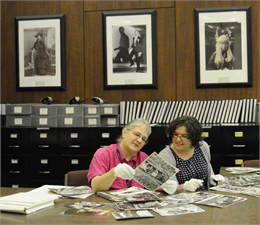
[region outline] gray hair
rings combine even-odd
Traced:
[[[135,127],[142,126],[146,127],[147,130],[149,134],[150,135],[152,131],[151,127],[148,121],[144,119],[140,118],[133,120],[124,126],[125,129],[130,130],[134,129]],[[122,141],[122,135],[121,135],[116,139],[117,143],[118,143]]]

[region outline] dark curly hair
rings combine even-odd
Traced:
[[[202,135],[202,127],[201,125],[196,118],[189,116],[181,116],[183,117],[179,117],[170,123],[166,130],[166,135],[171,141],[177,128],[182,126],[186,127],[188,134],[190,142],[191,140],[191,145],[194,146],[198,146],[200,141],[204,140],[203,139],[201,135]]]

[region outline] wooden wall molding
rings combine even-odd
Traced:
[[[38,103],[42,97],[51,96],[55,99],[59,99],[59,103],[66,103],[74,96],[79,96],[83,99],[98,96],[116,103],[132,100],[146,101],[181,100],[197,100],[255,98],[259,99],[259,1],[179,1],[86,1],[39,1],[31,2],[25,1],[21,2],[5,1],[1,2],[1,82],[1,102],[6,103]],[[194,8],[225,7],[230,6],[251,6],[252,12],[252,52],[253,74],[253,88],[230,88],[196,89],[195,80]],[[158,55],[157,59],[158,71],[158,89],[118,90],[103,90],[103,65],[102,12],[110,10],[136,10],[138,9],[156,9],[157,17],[157,47]],[[38,15],[47,15],[66,14],[66,55],[67,71],[66,75],[67,83],[66,91],[46,92],[16,92],[15,57],[15,35],[14,20],[15,16]]]

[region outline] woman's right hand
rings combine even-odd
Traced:
[[[123,179],[129,180],[133,179],[135,172],[135,171],[132,167],[127,164],[123,163],[122,165],[121,163],[117,165],[114,170],[114,176],[119,177]]]

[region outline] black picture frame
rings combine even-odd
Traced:
[[[17,91],[66,91],[66,57],[65,34],[65,15],[61,14],[59,15],[24,16],[15,17],[15,29],[16,51],[16,87]]]
[[[229,7],[225,8],[194,8],[195,34],[195,47],[196,69],[196,88],[211,88],[234,87],[252,87],[252,68],[251,35],[251,7]]]
[[[152,9],[151,10],[117,11],[102,12],[103,28],[103,37],[104,81],[104,89],[157,89],[157,55],[156,22],[156,10]]]

